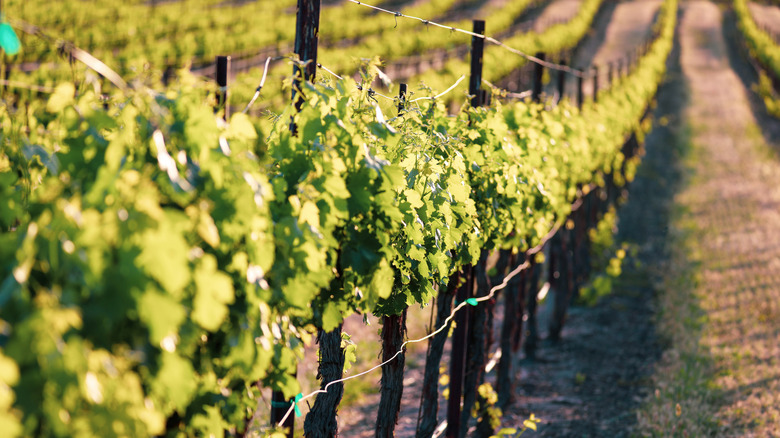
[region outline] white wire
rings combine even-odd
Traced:
[[[462,75],[453,85],[443,92],[437,95],[432,97],[428,96],[422,97],[408,101],[411,102],[415,102],[421,100],[427,100],[425,99],[435,100],[443,96],[451,91],[455,88],[464,80],[466,76]]]
[[[24,83],[24,82],[9,80],[0,79],[0,84],[8,87],[17,88],[22,88],[43,93],[52,93],[56,90],[51,87],[42,86]]]
[[[130,88],[120,75],[110,68],[104,63],[89,53],[75,46],[72,42],[52,37],[45,33],[38,27],[18,19],[9,18],[8,20],[12,25],[31,35],[35,35],[53,42],[59,47],[65,50],[78,60],[88,67],[107,79],[120,89],[126,92]]]
[[[403,17],[419,21],[427,25],[429,24],[437,27],[483,39],[488,42],[501,47],[530,61],[550,69],[567,72],[577,77],[586,77],[586,72],[563,65],[549,62],[528,54],[512,47],[492,37],[466,30],[450,26],[445,25],[417,17],[406,15],[400,12],[395,12],[375,6],[367,4],[357,0],[347,0],[358,5],[367,7],[385,13],[390,14],[396,17]]]
[[[255,92],[252,98],[242,112],[242,113],[246,114],[249,109],[254,103],[259,96],[262,89],[266,80],[267,76],[268,67],[271,61],[274,60],[284,59],[286,57],[268,57],[264,65],[263,72],[260,83]]]

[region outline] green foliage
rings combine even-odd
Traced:
[[[345,359],[344,364],[344,373],[346,374],[352,366],[357,360],[357,346],[351,339],[350,335],[342,331],[342,339],[340,347],[344,352]]]
[[[780,119],[780,97],[778,97],[770,78],[765,72],[761,71],[759,73],[759,82],[753,86],[754,88],[762,98],[769,114]]]
[[[250,157],[256,146],[249,131],[220,129],[202,95],[183,85],[180,94],[149,100],[136,96],[124,100],[123,105],[104,110],[94,93],[87,92],[74,99],[72,86],[61,86],[48,102],[32,110],[35,118],[26,136],[3,130],[0,176],[15,183],[3,192],[3,240],[16,251],[2,250],[2,302],[0,319],[7,328],[0,343],[3,354],[19,368],[15,406],[21,414],[22,435],[82,435],[98,431],[134,435],[162,434],[166,428],[192,434],[196,430],[224,430],[228,424],[241,425],[257,379],[277,379],[291,371],[300,342],[289,319],[272,309],[262,297],[269,285],[263,274],[271,269],[273,245],[268,206],[273,197],[261,162]],[[5,114],[5,123],[18,123],[13,114]],[[219,148],[229,142],[230,154]]]
[[[537,431],[538,425],[541,421],[541,419],[536,417],[532,412],[528,419],[523,420],[523,425],[522,430],[514,427],[502,428],[494,435],[490,438],[504,438],[508,437],[515,438],[521,436],[528,430]]]
[[[774,77],[780,78],[780,47],[773,39],[771,35],[760,29],[753,19],[746,0],[734,0],[734,9],[737,15],[738,25],[745,39],[750,50],[750,54],[765,66]]]
[[[486,382],[482,384],[477,388],[478,392],[478,397],[472,410],[472,417],[479,418],[483,421],[488,421],[491,429],[495,429],[500,425],[502,413],[501,409],[495,406],[498,400],[498,396],[491,384]]]

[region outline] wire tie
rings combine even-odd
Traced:
[[[302,414],[299,408],[298,403],[302,398],[303,397],[302,393],[298,393],[295,397],[294,401],[291,403],[294,403],[294,408],[296,417],[301,417]]]
[[[472,306],[476,306],[479,304],[478,303],[477,299],[472,297],[473,298],[469,298],[464,301],[465,303],[470,305]],[[457,299],[455,302],[455,307],[456,307],[463,303],[463,302],[457,302]]]
[[[289,408],[290,405],[294,405],[294,409],[296,417],[300,417],[302,414],[297,404],[302,398],[302,393],[298,393],[295,397],[288,402],[271,401],[271,406],[275,408]]]

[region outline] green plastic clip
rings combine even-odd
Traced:
[[[300,417],[302,414],[297,404],[302,398],[302,393],[300,393],[295,396],[294,400],[287,402],[271,401],[271,406],[277,408],[289,408],[290,404],[294,405],[294,410],[296,417]]]
[[[16,55],[20,51],[21,45],[19,40],[13,28],[9,24],[4,22],[5,23],[0,24],[0,47],[9,55]]]
[[[300,393],[296,395],[294,401],[293,400],[294,406],[294,408],[296,417],[300,417],[302,414],[298,406],[298,402],[300,401],[302,397],[302,393]]]

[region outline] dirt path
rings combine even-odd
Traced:
[[[537,18],[534,18],[533,31],[539,33],[543,32],[546,28],[554,24],[568,21],[576,15],[583,0],[553,0],[544,8]]]
[[[756,23],[761,27],[767,27],[775,32],[775,33],[780,35],[780,5],[765,4],[750,2],[748,6]]]
[[[652,27],[661,4],[662,0],[633,0],[610,5],[605,5],[606,11],[597,18],[604,23],[597,23],[595,33],[583,42],[578,49],[571,64],[580,68],[596,65],[600,68],[600,80],[602,88],[606,86],[606,72],[608,63],[616,63],[645,42],[651,35]],[[566,88],[568,96],[575,96],[576,82],[572,79],[568,79]],[[586,96],[592,96],[593,80],[586,80],[583,85],[583,89]]]
[[[669,423],[696,436],[780,436],[780,248],[780,167],[776,145],[766,143],[778,127],[776,122],[760,118],[761,129],[751,103],[753,97],[740,78],[746,68],[744,62],[727,42],[734,39],[731,34],[724,37],[722,13],[715,4],[703,1],[685,3],[681,30],[682,70],[690,91],[690,103],[685,115],[692,134],[691,171],[693,175],[686,189],[675,199],[681,212],[677,226],[686,227],[691,235],[687,255],[693,270],[692,294],[701,310],[701,336],[694,348],[674,342],[671,351],[678,355],[694,352],[704,358],[686,371],[690,376],[704,372],[708,381],[706,391],[695,396],[680,390],[677,400],[683,415]],[[666,359],[656,378],[659,392],[666,386],[681,384],[668,373],[680,359]],[[687,416],[708,419],[702,424],[684,421]],[[652,412],[656,420],[664,417],[662,408]]]

